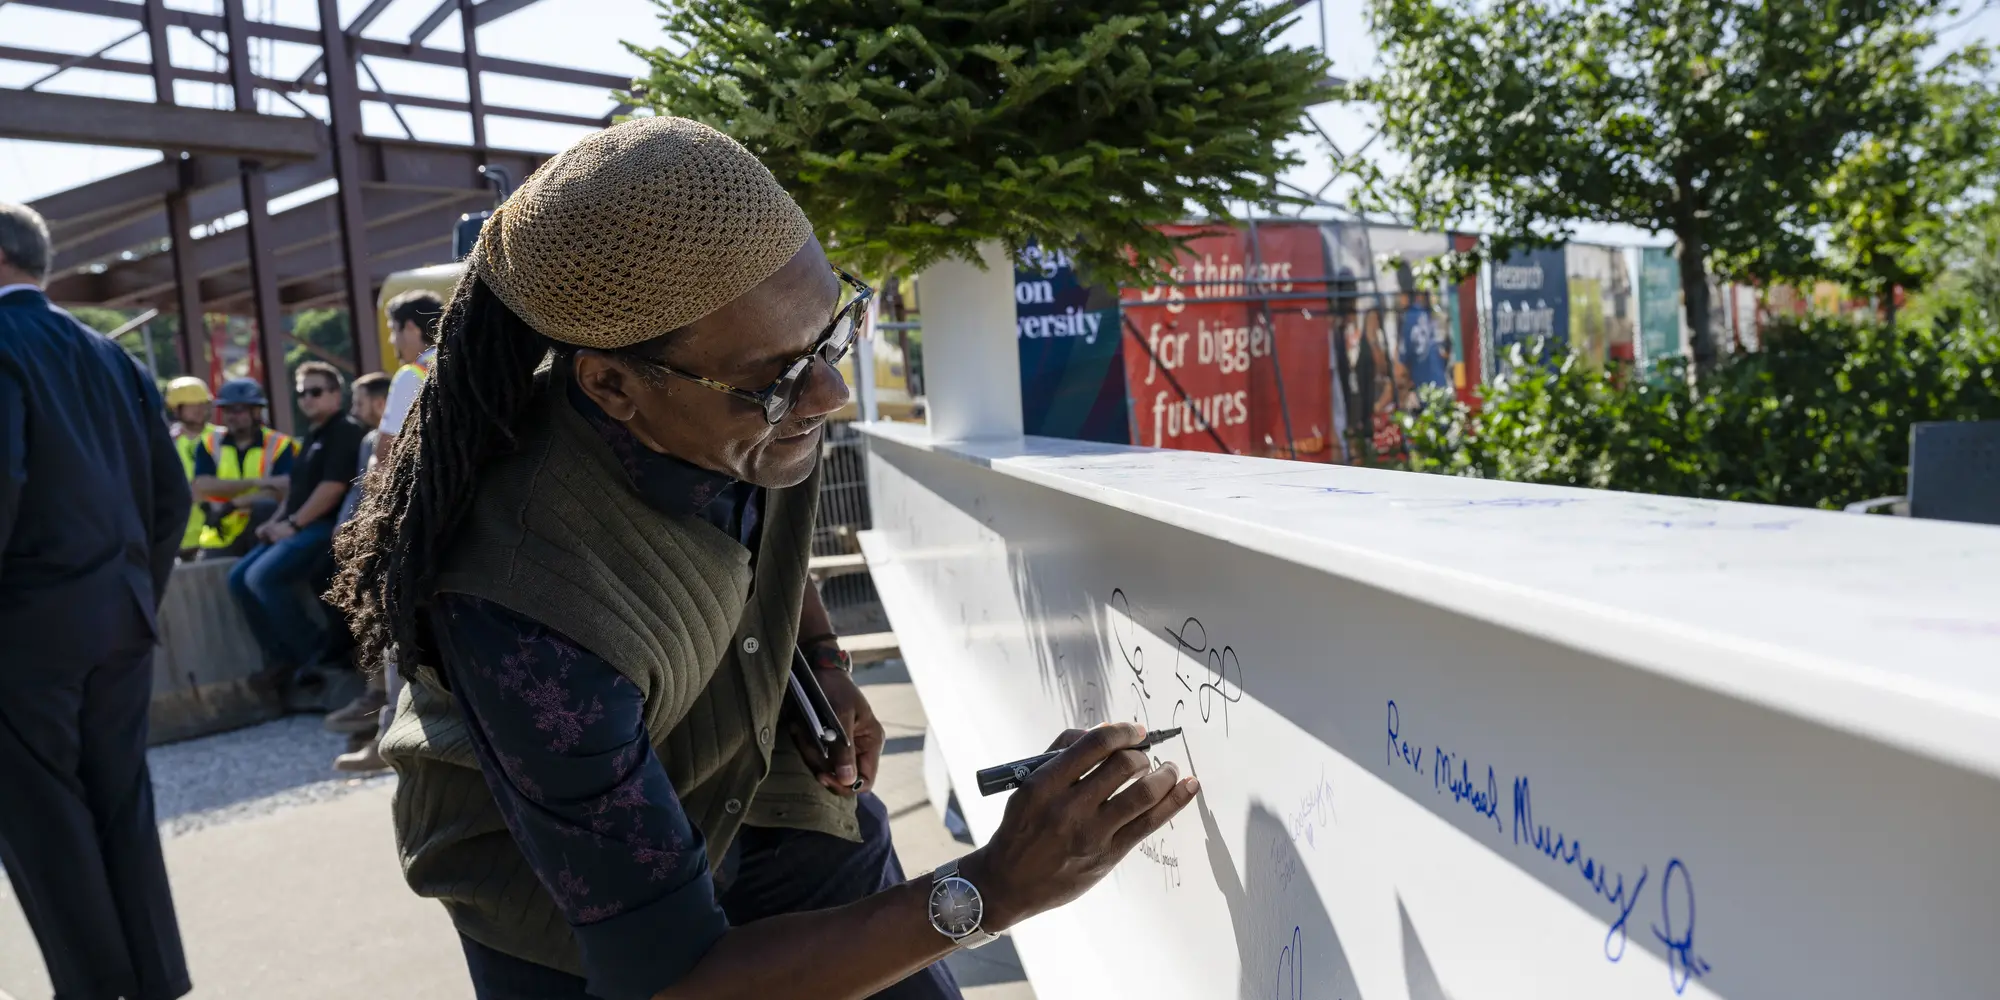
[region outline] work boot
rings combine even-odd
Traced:
[[[363,773],[382,770],[389,767],[380,755],[376,740],[370,740],[359,749],[336,757],[332,766],[338,771]]]
[[[380,712],[386,703],[386,694],[371,687],[340,708],[328,714],[323,721],[324,728],[330,732],[347,734],[358,733],[373,733],[378,728]]]

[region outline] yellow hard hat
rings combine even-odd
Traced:
[[[193,376],[181,376],[170,381],[165,396],[165,403],[171,407],[212,402],[213,398],[209,387],[204,380]]]

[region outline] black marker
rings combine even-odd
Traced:
[[[807,729],[816,739],[824,756],[830,760],[836,750],[849,746],[851,740],[826,694],[823,690],[802,650],[795,647],[793,664],[789,684],[792,701]],[[857,791],[865,781],[858,776],[851,787]]]
[[[982,795],[988,796],[1016,788],[1037,770],[1060,755],[1063,750],[1054,750],[1032,757],[980,770],[976,774],[977,785]],[[1124,749],[1146,750],[1181,734],[1182,728],[1170,728],[1149,733],[1138,745]]]

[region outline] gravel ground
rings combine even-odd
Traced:
[[[297,805],[327,801],[363,788],[394,783],[393,771],[359,777],[332,770],[331,761],[346,749],[346,736],[325,732],[320,715],[295,715],[248,728],[152,748],[147,756],[154,787],[156,816],[163,838],[177,837],[213,826]],[[0,896],[11,893],[0,866]]]
[[[324,801],[379,782],[394,782],[392,771],[361,778],[332,770],[332,759],[345,750],[347,737],[323,731],[321,715],[296,715],[245,729],[153,748],[148,755],[155,792],[157,818],[166,837],[180,836],[213,825],[262,814],[293,805]]]

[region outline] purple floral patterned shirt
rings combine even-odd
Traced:
[[[448,592],[434,599],[429,620],[457,704],[467,719],[483,775],[518,846],[576,934],[591,992],[608,1000],[647,999],[683,977],[726,930],[702,836],[691,824],[644,727],[644,697],[614,667],[559,632],[483,599]],[[570,400],[610,443],[642,499],[667,514],[700,516],[754,548],[761,491],[643,447],[585,397],[573,389]]]

